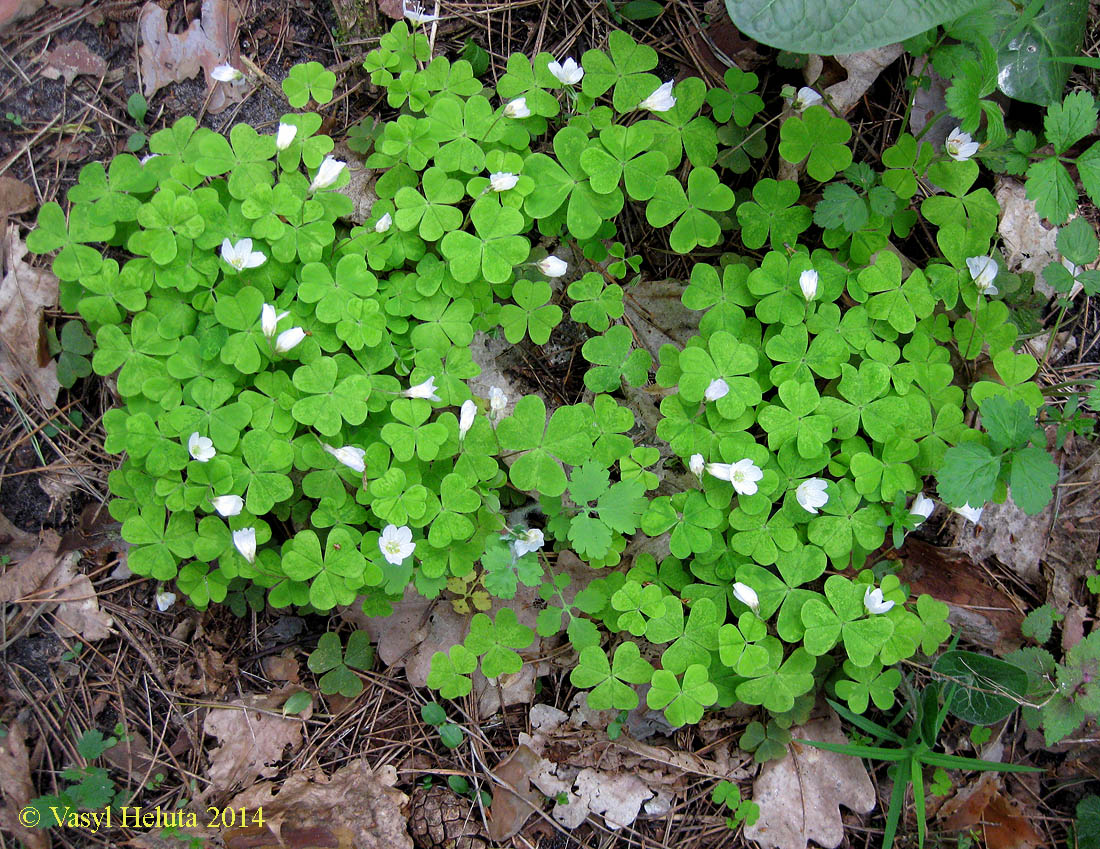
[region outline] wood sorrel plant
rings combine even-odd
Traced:
[[[800,203],[797,183],[762,178],[739,204],[726,179],[745,170],[764,133],[756,76],[731,69],[717,90],[692,77],[670,86],[653,74],[658,55],[623,33],[553,72],[551,55],[511,56],[495,92],[476,79],[468,62],[430,56],[427,38],[400,22],[365,62],[396,114],[379,128],[368,164],[378,170],[376,206],[364,226],[345,225],[353,203],[337,189],[346,178],[315,113],[287,115],[274,135],[237,124],[226,138],[186,118],[150,137],[152,156],[88,165],[69,194],[70,213],[47,203],[27,244],[54,257],[65,310],[79,312],[96,336],[95,372],[115,376],[122,405],[106,413],[107,449],[126,457],[110,478],[112,515],[122,521],[133,571],[176,584],[200,607],[260,588],[270,605],[323,611],[354,603],[379,616],[410,586],[432,598],[452,584],[484,611],[479,593],[513,599],[520,583],[541,590],[540,636],[566,632],[579,657],[571,678],[597,708],[631,709],[641,684],[674,726],[698,721],[706,707],[740,700],[784,715],[825,682],[856,710],[889,706],[900,676],[883,671],[920,650],[931,654],[947,635],[946,606],[924,595],[913,601],[897,577],[858,571],[891,530],[898,539],[928,512],[907,506],[953,445],[975,445],[981,434],[963,424],[968,387],[957,383],[954,362],[990,355],[997,374],[974,387],[974,401],[1000,396],[1035,417],[1034,359],[1011,350],[1018,334],[995,290],[996,263],[977,285],[967,261],[988,256],[995,223],[974,163],[937,156],[906,134],[884,154],[885,172],[852,160],[847,123],[820,104],[788,116],[780,128],[780,154],[828,185],[814,211]],[[655,445],[635,446],[624,387],[648,384],[653,363],[623,322],[623,279],[641,266],[617,239],[617,215],[633,206],[682,253],[741,242],[747,253],[695,264],[681,298],[700,314],[699,332],[684,348],[662,347],[654,379],[664,391]],[[548,410],[540,396],[520,397],[509,416],[501,393],[474,399],[466,383],[480,372],[468,347],[478,331],[544,343],[566,308],[595,332],[582,348],[592,401]],[[490,678],[518,671],[537,634],[506,608],[473,613],[465,641],[435,656],[428,683],[447,699],[467,694],[476,669]],[[910,227],[922,214],[944,254],[907,273],[887,242]],[[568,604],[548,554],[567,547],[602,573]],[[538,495],[546,529],[507,527],[500,501],[505,487]],[[961,458],[999,464],[982,488],[1004,498],[1009,460],[998,442]],[[628,538],[668,535],[669,557],[641,556],[617,569]],[[916,203],[917,180],[936,183],[945,193]],[[661,478],[677,466],[690,471],[682,490]],[[950,490],[956,504],[971,492],[957,479]]]

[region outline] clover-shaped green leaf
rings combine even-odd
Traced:
[[[478,656],[461,644],[456,644],[446,652],[438,651],[432,657],[427,682],[428,686],[439,691],[441,697],[452,699],[459,698],[469,694],[472,688],[471,674],[477,669]]]
[[[696,167],[689,173],[686,194],[679,179],[667,174],[659,179],[653,197],[647,204],[646,217],[650,224],[656,227],[663,227],[676,221],[670,236],[670,246],[679,253],[687,253],[697,246],[709,247],[717,244],[721,234],[721,224],[708,212],[725,212],[733,207],[735,199],[732,190],[722,183],[713,169],[706,167]]]
[[[332,100],[337,79],[335,73],[326,70],[320,62],[311,61],[294,65],[287,76],[282,82],[282,87],[291,106],[297,109],[304,107],[310,98],[322,105]]]
[[[631,385],[642,385],[647,381],[651,358],[645,350],[632,348],[633,337],[629,328],[623,325],[616,325],[603,335],[591,338],[582,345],[582,356],[594,366],[585,373],[585,385],[594,392],[604,392],[620,390],[623,378]]]
[[[846,145],[852,134],[851,128],[845,120],[834,116],[823,106],[811,106],[799,116],[789,117],[781,126],[779,152],[783,158],[793,164],[798,164],[807,159],[807,172],[810,177],[821,182],[826,182],[852,163],[852,152]]]
[[[560,463],[575,465],[583,463],[591,449],[592,441],[588,418],[581,407],[571,406],[557,408],[547,421],[545,405],[539,396],[526,396],[516,403],[513,415],[500,422],[497,433],[504,450],[522,451],[526,452],[513,463],[509,473],[513,483],[522,490],[536,490],[545,495],[559,496],[566,489],[566,477]]]
[[[798,184],[790,180],[778,181],[764,177],[752,189],[753,201],[737,206],[737,217],[741,225],[741,238],[746,247],[758,249],[770,238],[772,249],[781,249],[784,244],[794,244],[800,234],[810,226],[812,217],[809,208],[796,203],[799,197]]]
[[[580,651],[577,665],[570,674],[570,681],[574,686],[591,690],[586,697],[589,707],[595,710],[632,710],[638,706],[639,700],[634,686],[648,683],[653,675],[653,667],[642,657],[636,644],[627,640],[616,647],[612,662],[608,662],[606,654],[597,646],[587,646]]]
[[[700,720],[705,709],[716,702],[718,698],[718,688],[710,681],[706,666],[694,663],[684,671],[682,679],[678,679],[672,672],[663,669],[653,672],[651,687],[647,695],[647,704],[652,709],[664,709],[665,717],[672,726],[677,727],[696,723]]]
[[[503,674],[513,674],[520,671],[523,661],[515,649],[527,649],[535,638],[534,630],[518,622],[515,612],[509,608],[504,608],[497,612],[495,621],[482,613],[476,614],[471,621],[470,631],[464,641],[464,646],[472,653],[481,657],[481,669],[487,678],[494,679]]]
[[[501,325],[504,329],[507,340],[512,344],[519,343],[527,334],[535,344],[545,344],[554,328],[560,323],[563,314],[561,308],[555,304],[547,304],[552,296],[552,289],[546,281],[521,279],[514,284],[512,296],[515,304],[505,304],[501,310]]]
[[[612,103],[616,112],[625,113],[634,109],[660,85],[660,79],[649,72],[657,66],[658,59],[656,51],[648,45],[638,44],[628,33],[613,29],[608,39],[609,56],[598,49],[586,51],[581,62],[585,70],[582,86],[584,94],[595,99],[614,87]]]

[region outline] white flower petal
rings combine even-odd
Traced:
[[[232,531],[232,540],[235,547],[244,558],[250,563],[254,563],[255,561],[257,547],[256,538],[256,531],[254,527],[249,527],[243,529]]]
[[[809,87],[801,87],[796,94],[793,104],[796,110],[803,111],[812,106],[817,105],[823,102],[823,98],[817,91]]]
[[[510,190],[515,187],[519,179],[519,175],[511,172],[495,172],[490,174],[489,178],[491,191],[502,192]]]
[[[244,500],[240,496],[231,494],[214,497],[211,500],[212,505],[221,517],[232,517],[240,514],[244,506]]]
[[[869,586],[865,589],[864,606],[867,612],[873,615],[886,613],[895,606],[895,602],[891,600],[884,600],[881,588],[873,588]]]
[[[545,540],[543,531],[537,528],[532,528],[517,536],[512,544],[514,552],[517,558],[529,553],[537,551],[543,547]]]
[[[306,334],[304,330],[300,327],[293,327],[280,333],[275,342],[274,349],[276,353],[286,353],[295,347],[305,338]]]
[[[403,393],[405,398],[418,399],[425,399],[437,402],[441,400],[436,394],[435,380],[434,376],[430,376],[426,381],[411,387]]]
[[[211,78],[217,81],[227,83],[236,81],[244,78],[244,74],[239,70],[231,65],[227,64],[221,64],[213,68],[210,72]]]
[[[709,402],[715,401],[727,396],[730,390],[728,383],[723,378],[716,378],[709,383],[704,394],[704,401]]]
[[[660,85],[652,94],[647,97],[639,104],[638,108],[656,112],[664,112],[668,111],[674,107],[676,103],[676,99],[672,93],[674,81],[670,80]]]
[[[799,286],[806,301],[810,301],[815,298],[818,290],[819,276],[817,271],[813,269],[808,269],[801,273],[799,279]]]
[[[556,278],[564,275],[568,269],[568,263],[558,257],[553,255],[549,255],[537,263],[538,270],[546,276],[552,278]]]
[[[477,410],[476,403],[472,400],[465,400],[460,408],[459,427],[459,437],[461,441],[471,428],[474,422]]]
[[[414,552],[416,545],[412,540],[411,530],[406,526],[398,527],[389,523],[384,529],[379,539],[379,548],[386,560],[393,565],[399,565]]]
[[[737,600],[748,606],[754,613],[759,611],[759,601],[758,596],[754,589],[742,582],[735,582],[732,588],[734,596]]]
[[[294,140],[298,131],[298,127],[292,124],[280,123],[278,129],[276,137],[276,150],[281,151],[286,150]]]
[[[211,440],[207,437],[202,436],[197,432],[193,432],[190,436],[188,442],[188,450],[191,457],[198,462],[207,462],[214,457],[216,453]]]
[[[520,119],[528,117],[532,114],[527,105],[525,97],[518,97],[508,102],[505,106],[503,112],[506,117],[514,119]]]
[[[572,57],[568,57],[564,62],[559,64],[557,61],[550,61],[547,67],[551,74],[564,85],[572,86],[580,82],[583,78],[585,71]]]
[[[812,514],[817,514],[820,508],[827,504],[829,497],[827,491],[827,481],[819,478],[811,478],[802,482],[796,489],[796,499],[801,507]]]
[[[338,160],[331,156],[326,156],[320,166],[309,187],[309,193],[332,186],[337,180],[346,166],[345,162]]]

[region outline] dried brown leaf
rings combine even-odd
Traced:
[[[32,188],[24,182],[9,176],[3,175],[0,179],[0,219],[8,216],[30,211],[37,206],[37,199]]]
[[[409,798],[394,788],[397,778],[395,767],[386,765],[373,771],[365,760],[357,760],[343,767],[328,778],[319,772],[295,772],[280,782],[260,782],[234,798],[229,806],[249,810],[264,809],[265,826],[228,829],[223,834],[226,849],[303,849],[322,846],[340,849],[414,849],[402,810]]]
[[[537,774],[541,759],[527,745],[519,745],[493,770],[494,776],[512,789],[498,788],[494,793],[492,806],[489,811],[489,836],[494,843],[500,844],[519,832],[533,812],[541,807],[543,796],[531,786],[531,780]]]
[[[944,818],[943,829],[953,832],[979,828],[983,837],[983,844],[990,849],[1034,849],[1045,845],[1045,841],[1031,824],[1027,816],[1016,801],[1004,795],[1002,778],[995,773],[983,773],[981,777],[970,786],[960,789],[957,794],[943,805],[940,814]]]
[[[903,564],[898,577],[909,583],[914,597],[925,593],[950,605],[949,623],[971,642],[994,651],[998,655],[1004,655],[1020,647],[1024,641],[1020,628],[1023,618],[1012,598],[991,584],[986,575],[971,558],[959,552],[930,545],[910,536],[901,550]]]
[[[0,0],[0,31],[7,25],[29,17],[42,7],[44,0]]]
[[[838,846],[845,836],[840,805],[861,813],[872,811],[876,800],[874,788],[861,759],[792,742],[785,757],[765,764],[754,784],[753,801],[760,807],[760,817],[753,826],[745,826],[745,836],[763,846],[779,849],[806,849],[810,840],[829,849]],[[824,717],[791,729],[792,737],[843,744],[849,742],[841,729],[839,717],[830,708]]]
[[[829,103],[842,115],[846,114],[859,102],[870,87],[878,78],[882,72],[901,56],[904,51],[903,46],[899,43],[857,53],[837,56],[836,60],[847,72],[847,79],[830,86],[824,91]]]
[[[51,531],[45,531],[39,546],[31,553],[15,563],[0,578],[0,602],[25,600],[40,604],[56,605],[55,615],[63,636],[74,634],[88,640],[104,639],[111,634],[112,618],[100,610],[97,595],[88,577],[74,570],[80,559],[79,553],[73,552],[58,556],[59,537]]]
[[[139,51],[145,96],[149,98],[164,86],[191,78],[202,70],[210,94],[207,110],[215,115],[243,98],[248,85],[243,80],[232,83],[220,83],[209,77],[213,67],[227,63],[239,68],[239,52],[235,41],[240,14],[233,0],[203,0],[200,19],[192,20],[187,30],[179,35],[168,33],[166,10],[153,2],[147,2],[139,15],[138,24],[142,42]]]
[[[61,628],[62,636],[67,631],[88,641],[105,639],[112,634],[113,618],[101,610],[95,590],[89,577],[75,572],[74,568],[81,558],[79,552],[71,552],[60,557],[51,579],[58,591],[49,597],[61,601],[54,615]]]
[[[0,739],[0,797],[5,802],[0,808],[0,827],[16,835],[27,849],[49,849],[50,841],[46,831],[26,828],[19,819],[18,812],[36,795],[32,781],[26,741],[27,733],[21,720],[17,719],[7,726],[7,734]]]
[[[46,65],[41,72],[43,76],[52,79],[65,78],[65,85],[71,85],[77,75],[103,76],[107,70],[107,63],[102,57],[92,51],[82,41],[69,41],[58,45],[46,55]]]
[[[56,375],[56,364],[45,349],[42,328],[42,309],[54,306],[58,297],[58,280],[49,270],[32,267],[23,260],[28,250],[18,234],[18,229],[14,224],[9,226],[0,245],[0,256],[6,257],[3,278],[0,285],[0,375],[13,386],[24,385],[37,396],[40,404],[47,409],[54,408],[60,387]]]
[[[301,742],[302,722],[297,718],[286,718],[270,711],[277,711],[287,695],[277,691],[263,696],[247,696],[218,708],[211,709],[204,722],[204,732],[218,738],[222,745],[209,753],[210,760],[209,777],[217,792],[223,792],[237,785],[250,785],[258,778],[266,778],[275,775],[286,748],[296,749]]]

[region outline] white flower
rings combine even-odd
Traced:
[[[698,477],[701,477],[705,469],[705,462],[702,454],[694,454],[690,457],[689,464],[690,471]]]
[[[507,191],[515,187],[518,182],[519,177],[517,174],[509,172],[493,172],[489,177],[491,190],[497,192],[502,192]]]
[[[280,333],[275,342],[274,347],[275,352],[281,354],[289,351],[299,344],[305,338],[306,332],[300,327],[293,327]]]
[[[737,582],[732,586],[734,597],[752,609],[754,613],[758,613],[759,607],[759,601],[757,593],[749,585],[739,582]]]
[[[376,233],[385,233],[392,227],[392,215],[388,212],[379,218],[374,227]]]
[[[142,157],[139,163],[143,166],[153,159],[162,156],[158,153],[151,153]]]
[[[412,540],[412,533],[409,527],[405,526],[398,527],[389,523],[384,529],[379,540],[379,547],[386,560],[393,565],[399,565],[414,552],[416,545]]]
[[[754,495],[758,489],[757,483],[763,476],[762,470],[754,464],[752,460],[747,457],[733,464],[717,463],[708,463],[705,470],[714,477],[731,482],[737,494]]]
[[[931,499],[925,496],[923,492],[919,492],[915,497],[909,509],[910,514],[921,517],[914,527],[917,527],[933,513],[935,506],[935,502]]]
[[[411,387],[403,393],[404,397],[414,399],[425,399],[438,402],[442,400],[436,394],[435,380],[434,376],[430,376],[426,381]]]
[[[819,276],[817,271],[813,269],[808,269],[801,273],[799,279],[799,285],[806,302],[813,300],[816,296],[818,288]]]
[[[568,263],[556,256],[549,255],[537,263],[538,270],[546,276],[552,278],[556,278],[564,275],[568,269]]]
[[[221,244],[221,257],[230,265],[239,271],[260,266],[267,260],[264,253],[252,250],[253,243],[251,238],[243,238],[234,244],[226,237]]]
[[[268,339],[272,339],[277,332],[277,326],[278,322],[290,314],[286,311],[277,314],[275,307],[266,303],[262,305],[261,314],[261,328],[263,333]]]
[[[998,271],[997,262],[991,257],[985,255],[966,258],[966,264],[979,292],[988,295],[995,295],[999,292],[994,284]]]
[[[239,495],[223,495],[211,498],[211,502],[215,510],[223,517],[229,517],[239,515],[244,507],[244,501]]]
[[[883,591],[879,588],[866,587],[864,598],[864,606],[869,614],[882,614],[888,612],[896,603],[891,600],[883,600]]]
[[[498,418],[508,404],[508,398],[504,391],[498,387],[490,387],[488,395],[490,408],[490,418]]]
[[[286,150],[294,140],[298,131],[298,127],[292,124],[280,123],[278,129],[276,137],[276,147],[278,151]]]
[[[188,442],[188,450],[191,457],[198,462],[207,462],[214,457],[216,453],[211,440],[207,437],[200,436],[199,432],[193,432],[190,436]]]
[[[961,128],[957,127],[949,134],[945,144],[947,154],[957,161],[966,161],[979,151],[980,144],[973,141],[969,134],[961,131]]]
[[[254,563],[256,555],[256,531],[254,527],[249,527],[243,529],[232,531],[232,540],[235,547],[244,558],[250,563]]]
[[[826,491],[827,482],[819,478],[811,478],[800,483],[796,490],[796,499],[801,507],[812,514],[818,514],[819,508],[827,504],[829,497]]]
[[[341,463],[356,472],[361,473],[365,471],[365,465],[364,461],[365,453],[365,449],[355,446],[348,445],[336,448],[322,442],[323,449],[334,457]]]
[[[793,101],[793,105],[796,110],[803,111],[812,106],[822,103],[823,99],[821,95],[815,90],[809,87],[801,87],[798,91]]]
[[[160,590],[155,595],[154,600],[159,611],[164,612],[171,608],[174,604],[177,598],[175,594],[171,592]]]
[[[647,97],[639,104],[638,109],[647,109],[654,112],[664,112],[668,111],[674,107],[676,103],[676,98],[672,95],[672,91],[674,82],[671,80],[664,83],[655,90],[652,94]]]
[[[962,507],[956,508],[952,508],[954,512],[961,516],[965,519],[975,524],[979,524],[984,507],[975,508],[966,503]]]
[[[543,547],[545,541],[543,531],[536,528],[532,528],[518,535],[512,544],[514,552],[517,558],[525,555],[529,553],[537,551]]]
[[[475,402],[471,400],[467,400],[462,403],[460,410],[459,425],[459,437],[461,441],[473,425],[477,410]]]
[[[509,118],[518,119],[529,117],[532,114],[526,103],[526,97],[519,97],[512,100],[506,104],[503,110],[504,115]]]
[[[222,64],[213,68],[210,73],[211,78],[217,81],[228,83],[243,79],[244,75],[241,71],[229,64]]]
[[[422,4],[418,2],[408,3],[407,0],[403,0],[402,5],[402,15],[415,24],[421,24],[430,23],[438,20],[438,16],[425,13]]]
[[[704,398],[706,402],[710,402],[715,401],[724,397],[729,393],[729,385],[723,378],[716,378],[709,383],[704,394]]]
[[[336,159],[331,156],[326,156],[322,162],[308,189],[311,192],[329,187],[335,183],[346,166],[344,162]]]
[[[555,61],[550,61],[547,66],[549,71],[558,81],[565,85],[575,85],[581,81],[585,73],[583,67],[576,62],[571,56],[562,63]]]

